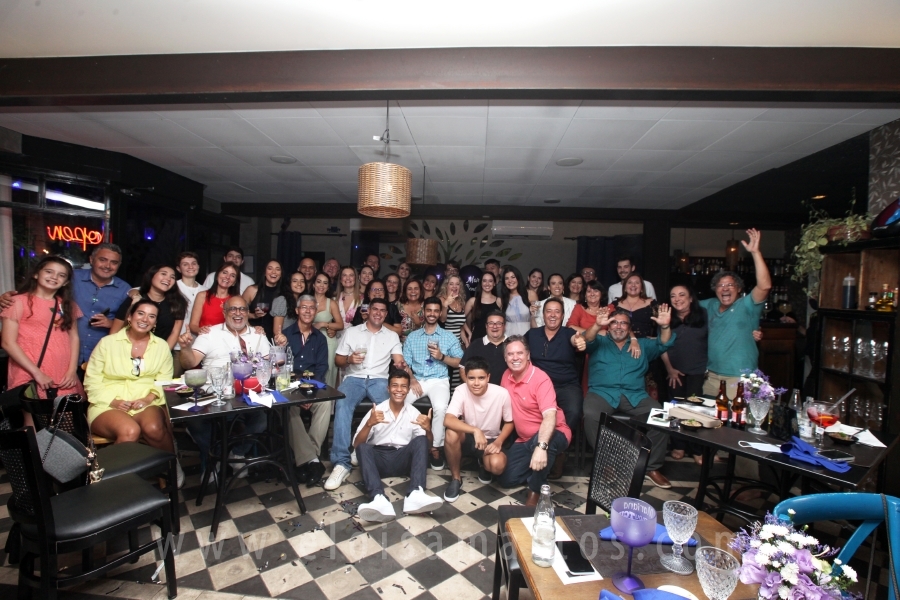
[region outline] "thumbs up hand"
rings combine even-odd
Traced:
[[[369,417],[367,423],[367,427],[372,427],[377,424],[386,422],[385,421],[384,415],[383,411],[377,410],[377,405],[372,401],[373,406],[369,413]]]

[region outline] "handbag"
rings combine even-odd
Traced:
[[[96,453],[89,427],[87,431],[89,447],[85,447],[75,436],[65,431],[60,430],[57,418],[61,419],[70,402],[80,403],[83,401],[80,395],[70,394],[54,400],[54,408],[48,426],[37,433],[36,437],[43,467],[46,473],[61,483],[69,482],[90,469],[86,483],[93,483],[101,479],[103,471],[97,462]],[[75,410],[72,415],[83,415],[83,410]]]
[[[798,435],[797,416],[796,410],[792,408],[787,404],[773,403],[770,408],[771,414],[771,422],[769,428],[769,435],[779,440],[787,442],[791,441],[792,437]]]
[[[0,413],[8,407],[19,407],[21,404],[19,400],[24,393],[29,397],[38,398],[36,382],[32,381],[1,392],[0,395]],[[43,359],[45,355],[54,324],[55,317],[59,309],[59,299],[57,298],[54,305],[53,315],[50,320],[50,325],[47,331],[40,355],[36,365],[40,369]]]

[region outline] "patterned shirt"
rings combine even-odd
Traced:
[[[427,360],[430,356],[427,345],[429,341],[437,342],[441,353],[454,358],[462,358],[463,352],[457,337],[445,329],[437,325],[433,334],[427,334],[424,328],[418,329],[409,334],[403,348],[404,360],[412,370],[418,380],[437,379],[447,379],[449,376],[446,364],[436,359],[429,364]]]

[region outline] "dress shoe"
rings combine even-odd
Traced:
[[[322,484],[322,479],[326,470],[323,464],[317,461],[318,462],[311,462],[306,465],[308,474],[307,483],[307,487],[315,487]]]
[[[553,465],[548,475],[548,479],[553,480],[557,480],[562,477],[565,464],[566,460],[566,453],[561,451],[556,457]]]
[[[308,482],[309,474],[309,462],[295,467],[294,472],[296,480],[298,484]]]
[[[529,491],[525,506],[532,507],[537,505],[540,498],[540,493],[532,491]]]
[[[671,488],[671,484],[667,478],[658,470],[654,470],[646,473],[645,479],[648,479],[654,485],[658,487],[666,489]]]

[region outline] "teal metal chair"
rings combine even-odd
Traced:
[[[834,520],[862,521],[843,547],[837,557],[843,562],[847,564],[868,536],[881,524],[886,521],[889,563],[887,568],[892,572],[888,582],[889,592],[889,600],[898,600],[897,579],[900,568],[900,498],[871,493],[826,493],[801,496],[784,500],[774,508],[773,514],[781,520],[792,520],[794,524],[801,525],[817,521]],[[789,509],[795,511],[794,515],[787,514]]]

